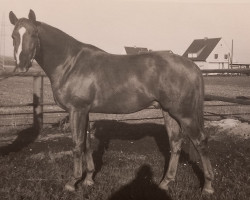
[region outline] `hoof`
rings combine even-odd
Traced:
[[[95,183],[94,182],[93,180],[87,180],[85,179],[83,183],[83,185],[87,186],[91,186]]]
[[[71,192],[75,192],[76,189],[75,186],[70,183],[67,183],[65,186],[65,190]]]
[[[204,188],[202,192],[202,195],[212,195],[214,193],[214,189],[212,188]]]
[[[159,184],[159,188],[163,190],[168,191],[169,189],[168,182],[162,182]]]

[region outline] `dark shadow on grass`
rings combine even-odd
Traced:
[[[94,151],[93,156],[96,167],[96,171],[95,174],[99,172],[103,164],[102,158],[104,154],[105,150],[109,149],[110,141],[115,139],[122,140],[134,141],[142,139],[148,136],[154,138],[155,141],[160,151],[164,157],[167,163],[168,163],[170,156],[169,152],[170,152],[169,144],[168,140],[168,136],[163,125],[154,124],[154,123],[131,124],[120,122],[109,120],[103,120],[99,121],[96,121],[92,128],[95,130],[95,136],[99,141],[98,148]],[[138,152],[143,152],[141,153],[147,152],[151,153],[152,151],[150,148],[151,144],[144,144],[146,145],[140,144],[142,145],[136,145],[132,148],[125,149],[126,151],[133,152],[133,151]]]
[[[170,156],[170,150],[168,136],[166,131],[163,125],[152,123],[130,124],[127,123],[108,120],[102,120],[94,122],[93,128],[95,131],[95,137],[99,140],[99,144],[96,150],[94,151],[93,156],[96,169],[94,176],[99,172],[103,164],[102,158],[105,152],[109,147],[110,141],[115,139],[122,140],[132,140],[134,141],[142,139],[148,136],[154,138],[156,144],[159,150],[165,159],[164,174],[167,170],[169,162]],[[195,173],[199,179],[202,188],[204,183],[204,179],[203,172],[197,164],[196,162],[190,161],[190,157],[185,151],[181,151],[180,162],[188,162],[192,167]],[[139,152],[143,153],[155,151],[152,148],[153,145],[151,143],[147,143],[144,145],[140,144],[136,145],[130,149],[126,149],[126,151],[133,152]]]
[[[94,176],[101,170],[103,163],[102,158],[106,150],[108,150],[110,143],[110,141],[115,139],[122,140],[132,140],[134,141],[142,139],[148,136],[154,138],[156,144],[159,150],[165,159],[164,174],[166,173],[168,167],[170,156],[170,150],[168,136],[166,131],[163,125],[153,123],[131,124],[109,120],[102,120],[94,122],[93,128],[95,131],[95,136],[99,141],[98,148],[94,151],[93,156],[96,169]],[[203,187],[204,183],[204,179],[203,170],[198,166],[196,162],[192,161],[188,153],[187,154],[188,150],[184,148],[186,151],[181,151],[180,162],[184,162],[189,163],[192,167],[194,171],[200,182],[200,186]],[[128,149],[125,151],[136,152],[151,152],[155,151],[152,144],[148,144],[142,145],[135,145],[134,149]]]
[[[159,188],[158,185],[153,182],[153,174],[151,168],[147,165],[143,165],[139,170],[134,180],[121,188],[112,195],[108,200],[130,200],[128,199],[135,200],[154,200],[152,199],[159,200],[171,200],[171,198],[167,193],[167,192]]]
[[[0,147],[0,155],[7,155],[12,152],[17,152],[28,146],[30,144],[35,141],[39,134],[39,129],[32,127],[23,130],[16,134],[18,135],[16,139],[10,144],[6,146]]]

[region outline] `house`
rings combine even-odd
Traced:
[[[198,39],[194,40],[188,48],[183,55],[183,56],[188,58],[195,62],[201,69],[220,69],[229,68],[230,60],[230,52],[229,48],[225,45],[225,43],[222,38],[205,38],[203,39]]]

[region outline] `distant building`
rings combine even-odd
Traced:
[[[195,62],[201,69],[220,69],[229,68],[230,60],[229,56],[230,56],[229,50],[227,46],[226,48],[225,42],[221,39],[223,38],[206,38],[202,39],[198,39],[194,40],[188,48],[183,55],[183,56],[188,58]]]
[[[124,47],[126,52],[128,55],[137,54],[149,52],[150,51],[146,48],[142,47],[125,47],[127,46]]]
[[[142,53],[153,52],[152,50],[147,48],[141,47],[135,47],[137,46],[133,47],[128,47],[126,46],[124,47],[127,55],[140,54]],[[174,53],[170,50],[163,50],[163,52]]]

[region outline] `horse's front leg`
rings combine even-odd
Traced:
[[[87,116],[87,126],[86,137],[85,148],[86,146],[85,152],[86,170],[87,171],[86,176],[84,181],[84,185],[90,186],[94,184],[93,178],[93,174],[95,170],[94,162],[93,161],[92,150],[91,146],[90,129],[89,116]]]
[[[87,128],[88,118],[88,111],[84,109],[80,110],[72,109],[70,112],[70,125],[72,134],[74,149],[73,149],[74,169],[73,176],[69,182],[65,185],[65,189],[71,191],[75,191],[76,185],[82,178],[83,170],[82,163],[83,155],[84,143],[86,134],[85,133]]]

